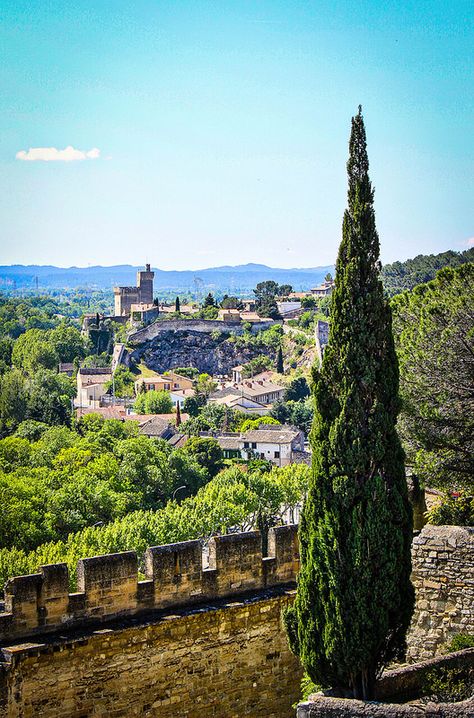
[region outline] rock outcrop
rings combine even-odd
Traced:
[[[195,367],[201,372],[206,372],[210,374],[228,374],[233,366],[246,363],[256,356],[264,354],[273,359],[275,352],[273,348],[259,345],[240,345],[231,339],[225,334],[220,334],[217,338],[214,334],[185,330],[162,331],[153,338],[137,346],[130,354],[130,361],[135,362],[144,362],[146,366],[155,371],[160,372],[166,371],[176,367]]]

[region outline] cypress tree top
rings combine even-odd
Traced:
[[[352,122],[348,164],[348,204],[343,221],[343,234],[336,265],[336,277],[331,306],[329,342],[326,348],[321,369],[313,368],[315,414],[311,436],[313,452],[313,472],[300,526],[301,568],[295,607],[287,613],[286,622],[292,648],[299,656],[310,677],[319,684],[351,690],[357,697],[370,698],[377,673],[388,662],[403,655],[406,633],[413,606],[413,591],[410,581],[411,508],[408,504],[403,454],[395,427],[398,409],[398,368],[391,328],[391,316],[379,277],[379,241],[376,229],[363,118],[360,107]]]

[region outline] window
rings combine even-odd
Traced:
[[[244,448],[249,448],[250,445],[249,442],[245,441],[244,442]]]
[[[256,449],[257,448],[257,444],[256,442],[252,442],[251,447],[252,445],[252,449]]]
[[[275,451],[274,454],[274,458],[279,459],[280,457],[280,451]]]

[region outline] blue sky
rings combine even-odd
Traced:
[[[472,0],[394,2],[349,0],[282,2],[278,0],[133,0],[3,0],[0,12],[0,173],[1,263],[76,265],[150,262],[167,270],[255,262],[284,267],[327,265],[335,260],[346,196],[345,167],[350,120],[361,102],[365,118],[383,262],[451,249],[462,250],[474,242],[473,22]],[[56,158],[52,161],[25,161],[32,157]]]

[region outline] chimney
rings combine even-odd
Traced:
[[[146,265],[146,271],[149,272],[150,272],[150,265],[148,262]]]

